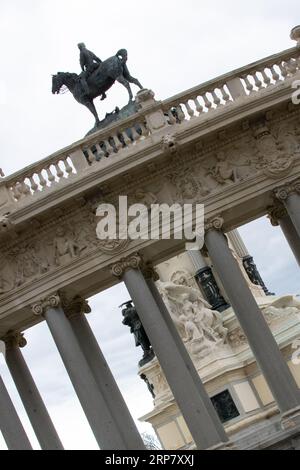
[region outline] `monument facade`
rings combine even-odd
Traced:
[[[300,256],[300,144],[299,125],[300,107],[292,97],[294,83],[300,79],[299,26],[292,31],[296,46],[216,78],[163,101],[157,101],[152,90],[142,89],[136,95],[134,113],[117,120],[64,149],[0,180],[0,338],[5,342],[7,362],[42,449],[59,449],[62,445],[20,350],[25,345],[26,329],[42,321],[46,322],[98,443],[102,449],[143,449],[144,445],[106,361],[85,317],[89,311],[88,298],[119,282],[124,282],[155,356],[140,369],[155,394],[154,414],[144,418],[153,423],[165,447],[169,446],[170,429],[163,429],[167,412],[174,426],[182,425],[181,437],[172,448],[193,445],[198,449],[231,449],[241,447],[299,446],[300,418],[299,372],[290,365],[291,343],[298,333],[298,302],[292,297],[277,299],[270,296],[249,254],[240,253],[244,248],[235,231],[239,226],[268,213],[273,224],[279,224],[299,262]],[[190,279],[179,264],[173,276],[167,277],[161,263],[181,254],[185,247],[185,239],[130,239],[100,240],[97,236],[97,208],[102,202],[116,205],[119,195],[126,195],[132,202],[197,203],[205,205],[205,245]],[[10,449],[31,448],[4,386],[1,381],[0,396],[1,430]],[[232,426],[242,429],[246,424],[274,412],[281,427],[272,441],[235,438]],[[123,51],[113,59],[126,75],[127,53]],[[56,76],[53,91],[58,91],[62,82]]]

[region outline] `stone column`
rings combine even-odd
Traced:
[[[221,293],[213,273],[211,267],[207,265],[200,251],[196,250],[189,250],[188,254],[194,266],[196,271],[195,275],[195,279],[198,285],[203,292],[207,300],[214,310],[221,312],[230,307],[228,303],[225,300]]]
[[[96,381],[81,350],[75,335],[69,322],[61,306],[61,301],[59,295],[54,294],[32,306],[33,312],[37,315],[43,315],[47,323],[74,388],[93,432],[101,450],[127,450],[118,429],[103,397],[98,388]]]
[[[20,420],[14,407],[7,390],[0,374],[0,428],[1,432],[9,450],[32,450],[31,445]]]
[[[26,346],[26,341],[22,334],[12,334],[4,338],[6,345],[6,362],[17,389],[42,450],[63,450],[63,447],[49,415],[46,407],[38,390],[28,367],[19,348]]]
[[[176,343],[182,357],[186,364],[189,364],[189,368],[190,374],[195,384],[198,389],[205,406],[209,413],[211,418],[214,422],[217,429],[224,443],[228,439],[218,415],[215,410],[198,373],[184,344],[178,332],[169,312],[157,287],[155,281],[160,279],[157,273],[152,267],[151,263],[147,263],[143,268],[143,273],[149,288],[165,322]]]
[[[188,355],[183,356],[178,346],[179,340],[177,331],[171,330],[164,319],[139,267],[141,266],[141,258],[136,254],[117,262],[112,268],[113,274],[123,280],[134,303],[141,321],[147,334],[176,401],[189,428],[198,449],[207,449],[229,441],[222,426],[216,426],[217,417],[213,420],[210,413],[216,413],[206,406],[208,402],[203,400],[202,395],[206,394],[203,385],[200,387],[196,386],[194,378],[190,372],[194,367]]]
[[[278,188],[275,192],[275,195],[277,199],[283,203],[299,237],[300,237],[300,181],[299,179]]]
[[[99,389],[104,398],[116,424],[121,434],[127,450],[144,450],[145,446],[121,393],[89,324],[84,314],[90,312],[90,308],[87,302],[79,296],[77,296],[63,304],[64,310],[69,320],[78,342],[92,372],[97,383]]]
[[[294,379],[263,316],[228,246],[227,240],[222,231],[223,220],[221,217],[217,217],[206,224],[205,243],[214,266],[219,276],[238,319],[248,340],[250,346],[278,405],[281,411],[284,413],[292,411],[296,413],[300,412],[300,392]]]
[[[280,226],[289,245],[300,267],[300,238],[284,206],[278,203],[273,206],[274,207],[269,208],[269,212],[268,216],[273,226]]]

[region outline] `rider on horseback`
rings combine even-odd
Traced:
[[[87,49],[84,43],[78,43],[78,47],[80,51],[80,64],[82,71],[79,77],[81,85],[85,95],[89,95],[89,88],[87,80],[90,76],[96,69],[102,61],[92,52]],[[105,99],[106,97],[105,93],[101,96],[101,100]]]

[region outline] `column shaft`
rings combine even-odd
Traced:
[[[148,279],[147,283],[150,290],[170,333],[174,339],[181,356],[184,361],[188,366],[191,377],[208,412],[219,434],[221,441],[226,442],[228,439],[223,426],[215,409],[213,406],[199,375],[185,346],[179,334],[167,308],[155,283],[153,279]]]
[[[283,201],[285,207],[299,236],[300,238],[300,195],[296,193],[291,193],[287,198],[287,199]]]
[[[294,225],[289,216],[290,215],[284,215],[283,217],[279,218],[278,217],[278,222],[290,247],[300,267],[300,238],[296,230]]]
[[[138,431],[121,393],[108,365],[103,355],[98,343],[84,314],[80,313],[71,315],[69,319],[73,330],[76,336],[82,351],[87,361],[99,388],[122,435],[124,441],[128,450],[141,450],[145,449],[143,441]]]
[[[63,447],[48,413],[47,409],[37,388],[32,376],[21,352],[17,345],[9,345],[6,349],[6,361],[15,384],[28,416],[40,445],[43,450],[63,450]]]
[[[92,373],[78,343],[75,335],[70,324],[61,308],[47,308],[44,315],[52,335],[78,397],[97,441],[102,450],[127,450],[121,436],[114,422],[113,418],[99,389]]]
[[[281,411],[284,412],[293,408],[297,408],[300,404],[300,393],[293,377],[262,314],[245,280],[240,271],[238,264],[232,255],[228,246],[226,238],[223,233],[216,230],[210,230],[206,233],[205,242],[214,266],[219,276],[238,319],[247,337],[250,346],[274,396]]]
[[[3,435],[5,441],[9,450],[32,450],[31,445],[20,420],[6,388],[3,381],[0,375],[0,428]]]
[[[201,397],[202,390],[197,387],[191,375],[191,361],[182,356],[177,344],[178,344],[163,318],[161,313],[145,280],[140,270],[136,269],[127,269],[123,275],[123,279],[134,303],[140,318],[161,366],[164,372],[175,399],[190,430],[196,445],[199,449],[205,449],[219,444],[227,439],[226,434],[223,440]]]

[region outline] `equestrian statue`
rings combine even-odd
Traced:
[[[81,74],[59,72],[52,77],[52,94],[59,94],[63,89],[67,88],[78,102],[88,108],[94,116],[96,121],[96,128],[100,123],[99,117],[93,101],[100,96],[103,101],[106,97],[106,91],[110,89],[116,80],[127,89],[129,96],[129,102],[132,102],[133,96],[130,85],[131,82],[136,85],[141,89],[143,88],[140,82],[135,78],[131,76],[126,63],[128,56],[126,49],[120,49],[116,55],[102,61],[92,52],[87,49],[84,43],[79,43],[78,47],[80,51],[80,58]]]

